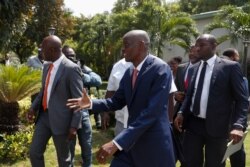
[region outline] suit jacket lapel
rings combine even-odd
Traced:
[[[129,86],[130,84],[130,89],[132,92],[132,93],[129,105],[130,105],[132,101],[137,90],[138,85],[140,85],[140,83],[143,77],[151,67],[152,63],[153,65],[153,60],[154,60],[152,56],[148,55],[150,56],[147,58],[142,66],[141,70],[140,70],[135,83],[134,90],[132,87],[132,82],[133,68],[130,69],[130,77],[131,75],[130,79],[131,78],[130,82]]]
[[[142,66],[141,70],[140,70],[136,81],[135,84],[134,90],[136,90],[137,86],[138,84],[139,86],[139,82],[140,83],[143,76],[144,75],[145,75],[150,68],[153,62],[153,58],[149,55],[149,57],[147,58]],[[131,79],[132,81],[132,77],[131,75]]]
[[[183,65],[181,72],[182,70],[181,79],[181,83],[180,81],[181,86],[180,84],[182,90],[185,90],[185,75],[189,66],[189,63],[187,63],[187,65],[186,63],[184,67]]]
[[[59,66],[59,67],[55,76],[51,90],[51,94],[55,88],[57,84],[59,79],[63,73],[65,66],[66,62],[64,57],[60,65]]]
[[[215,64],[214,65],[212,74],[210,84],[210,90],[211,90],[213,85],[214,85],[218,72],[219,67],[221,62],[221,58],[217,57],[215,61]]]
[[[200,62],[198,63],[196,64],[198,65],[195,65],[192,67],[191,68],[193,74],[192,75],[190,82],[190,84],[192,85],[188,86],[188,90],[186,90],[190,92],[191,91],[190,95],[192,96],[194,92],[194,89],[197,76],[199,68],[199,67],[201,64],[201,62]]]

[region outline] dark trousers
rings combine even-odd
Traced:
[[[225,138],[216,138],[212,136],[209,135],[206,130],[205,119],[203,119],[190,115],[189,121],[187,123],[186,130],[184,136],[183,147],[185,160],[186,162],[185,167],[225,167],[225,162],[221,164],[221,161],[224,155],[226,149],[227,143],[227,139]]]
[[[244,144],[241,149],[233,154],[233,155],[230,156],[230,161],[231,167],[245,167],[246,158],[246,154],[244,148]]]

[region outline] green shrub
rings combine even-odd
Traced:
[[[31,98],[29,97],[25,98],[23,100],[19,101],[18,102],[20,110],[19,115],[18,114],[21,123],[25,125],[29,125],[30,123],[27,122],[26,115],[30,108],[31,104]]]
[[[23,129],[19,131],[14,134],[8,135],[6,134],[2,134],[0,137],[0,162],[7,163],[13,162],[27,158],[30,144],[32,139],[33,129],[31,126],[29,128]]]

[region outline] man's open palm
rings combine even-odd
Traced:
[[[66,104],[69,108],[74,109],[76,110],[74,111],[80,111],[81,109],[85,109],[90,108],[91,103],[91,99],[90,98],[87,94],[86,89],[83,89],[82,96],[83,97],[79,98],[68,99],[67,104]]]

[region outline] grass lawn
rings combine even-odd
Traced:
[[[103,165],[97,163],[95,155],[101,145],[108,141],[110,141],[112,138],[112,129],[109,130],[105,132],[95,130],[94,126],[93,129],[93,163],[92,167],[108,167],[109,165],[109,163],[107,163]],[[51,140],[46,150],[45,157],[46,167],[53,167],[57,166],[57,160],[54,147],[52,142]],[[5,165],[7,164],[1,164],[1,162],[0,161],[0,166],[3,167],[31,167],[30,163],[28,158],[25,160],[14,163],[16,164],[11,164]],[[250,157],[249,159],[250,153],[250,134],[248,134],[246,139],[245,140],[244,145],[245,143],[245,149],[247,158],[246,159],[246,167],[250,167]],[[75,167],[79,167],[81,166],[80,149],[79,145],[77,143],[76,152],[75,163]],[[92,117],[91,115],[91,119],[93,126],[94,124],[93,115]],[[230,167],[230,163],[231,162],[227,161],[227,167]],[[179,166],[177,163],[177,167]]]

